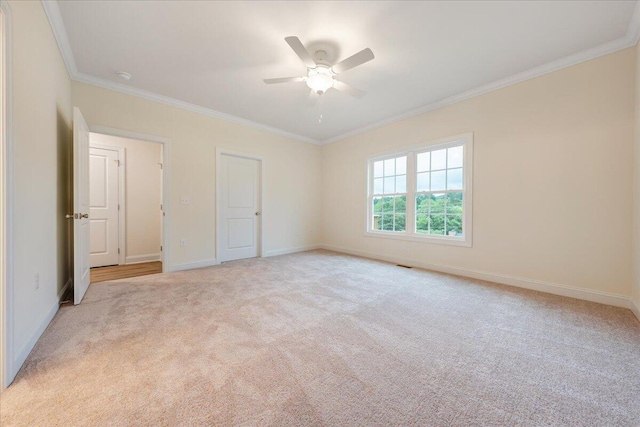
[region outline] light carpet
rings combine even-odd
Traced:
[[[503,426],[640,426],[640,324],[629,310],[416,269],[323,251],[315,251],[271,258],[236,261],[211,268],[128,279],[91,285],[81,306],[62,308],[37,344],[12,386],[0,395],[1,426],[129,426]]]

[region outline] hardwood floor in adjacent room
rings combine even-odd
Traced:
[[[102,267],[92,268],[90,274],[90,283],[93,283],[120,279],[147,275],[152,274],[162,273],[162,261],[153,261],[155,262],[150,262],[126,265],[122,265]]]

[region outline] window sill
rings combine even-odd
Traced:
[[[440,237],[432,236],[425,236],[413,234],[409,234],[405,232],[389,232],[367,231],[365,233],[365,237],[382,238],[396,240],[400,240],[443,245],[465,247],[472,247],[471,239],[458,238],[445,236]]]

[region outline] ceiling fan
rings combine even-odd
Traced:
[[[371,49],[367,48],[331,66],[326,61],[326,52],[322,50],[318,50],[312,55],[304,46],[298,37],[290,36],[284,39],[299,57],[307,68],[307,76],[264,79],[265,83],[269,84],[295,82],[305,82],[311,90],[310,96],[321,95],[331,88],[348,93],[353,96],[360,98],[364,96],[366,92],[355,88],[335,78],[339,74],[374,59],[374,55]]]

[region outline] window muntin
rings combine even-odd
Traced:
[[[368,164],[369,182],[367,217],[367,234],[383,237],[425,241],[466,246],[471,246],[471,205],[472,133],[460,136],[446,139],[406,152],[369,160]]]

